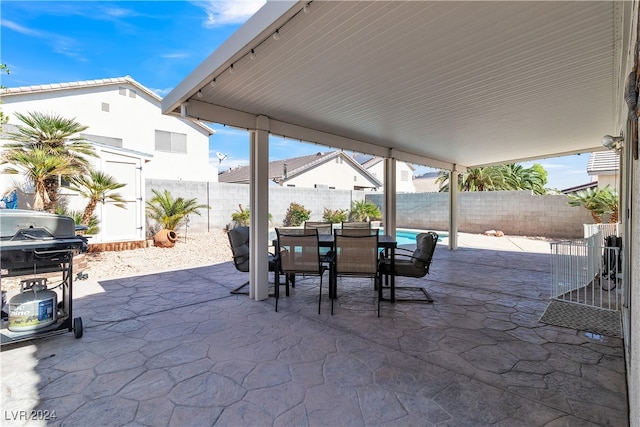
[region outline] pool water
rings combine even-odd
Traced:
[[[398,246],[405,245],[416,244],[416,236],[425,231],[421,230],[397,229],[396,230],[396,238]],[[443,238],[447,237],[449,235],[445,232],[438,232],[438,241],[441,242]],[[384,229],[380,227],[380,234],[384,234]]]

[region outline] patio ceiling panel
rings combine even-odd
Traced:
[[[620,54],[622,30],[621,2],[484,2],[327,2],[313,1],[307,14],[301,10],[306,3],[270,2],[246,23],[254,30],[223,45],[163,101],[163,112],[179,115],[181,102],[189,101],[188,116],[251,129],[254,116],[269,116],[273,133],[330,146],[397,158],[440,167],[453,164],[475,166],[602,149],[599,140],[604,134],[617,132],[614,105],[621,86]],[[278,27],[279,40],[270,37]],[[216,77],[215,87],[209,84]]]

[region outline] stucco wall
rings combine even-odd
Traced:
[[[592,223],[591,217],[586,209],[568,206],[566,195],[537,196],[524,192],[505,192],[459,193],[459,232],[482,233],[489,229],[496,229],[512,235],[544,236],[562,238],[582,237],[583,230],[582,223]],[[151,189],[169,190],[174,197],[195,198],[201,203],[211,205],[211,210],[201,212],[202,216],[191,216],[189,231],[204,231],[215,228],[222,228],[231,223],[231,214],[237,210],[240,203],[246,208],[249,202],[249,186],[243,184],[209,183],[178,181],[146,180],[147,200],[152,196]],[[382,194],[359,191],[277,187],[269,187],[269,211],[272,215],[274,225],[280,225],[291,202],[296,202],[311,210],[311,220],[321,220],[324,209],[349,209],[352,200],[368,199],[381,207],[383,198]],[[448,193],[397,194],[397,227],[448,230]]]

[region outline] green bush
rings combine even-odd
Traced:
[[[56,208],[56,214],[71,217],[74,221],[76,225],[80,225],[83,217],[83,211],[68,210],[63,207],[59,205]],[[93,235],[97,234],[100,230],[99,225],[100,221],[98,219],[97,215],[92,214],[87,225],[88,229],[84,231],[79,231],[78,234],[85,235]]]
[[[361,201],[353,201],[351,207],[351,211],[348,218],[352,221],[380,220],[382,216],[380,208],[372,202],[363,200]]]
[[[233,222],[235,227],[245,226],[246,227],[250,226],[250,208],[244,209],[240,203],[239,206],[239,210],[231,214],[231,218]],[[268,213],[268,219],[270,226],[272,222],[272,214]]]
[[[324,208],[323,219],[325,222],[340,223],[348,220],[348,211],[340,209],[334,211],[330,209]]]
[[[239,210],[231,214],[231,218],[234,223],[235,227],[242,226],[249,226],[250,218],[250,209],[244,209],[240,203],[239,205]]]
[[[311,211],[304,208],[304,206],[294,202],[292,202],[289,207],[285,216],[283,223],[284,226],[297,226],[301,225],[305,221],[309,220]]]

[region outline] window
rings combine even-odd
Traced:
[[[134,90],[130,89],[129,92],[129,97],[132,98],[136,98],[137,94],[138,93]]]
[[[408,171],[401,171],[401,181],[408,181],[409,175],[408,176]]]
[[[187,135],[185,134],[164,131],[156,130],[155,133],[155,150],[158,151],[176,153],[187,153]]]
[[[109,112],[110,110],[110,105],[107,103],[103,102],[101,105],[101,110],[104,112]]]
[[[124,87],[119,87],[119,95],[124,96],[126,96],[126,88]]]
[[[343,159],[341,157],[337,157],[336,159],[336,163],[338,164],[342,164],[343,163]]]
[[[357,175],[354,175],[354,182],[357,182]]]

